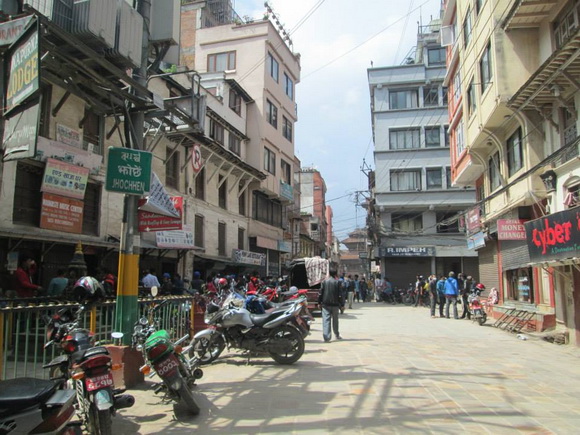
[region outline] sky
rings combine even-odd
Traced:
[[[441,0],[363,0],[356,2],[349,0],[270,0],[269,4],[292,39],[294,52],[301,54],[301,78],[295,89],[299,120],[294,127],[295,139],[295,152],[303,167],[314,167],[320,172],[327,186],[326,203],[334,209],[333,230],[338,240],[344,240],[353,229],[365,227],[366,210],[356,204],[368,196],[368,178],[362,171],[363,166],[374,169],[370,99],[367,74],[372,62],[374,67],[400,65],[416,44],[417,27],[420,20],[424,26],[439,15]],[[236,0],[234,7],[239,16],[262,17],[265,11],[264,0]]]

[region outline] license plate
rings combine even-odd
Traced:
[[[171,376],[175,373],[179,366],[179,363],[177,359],[173,354],[169,354],[167,358],[160,362],[154,365],[155,370],[159,376],[163,378],[166,377]]]
[[[113,385],[113,377],[112,373],[108,372],[108,373],[94,377],[87,377],[85,382],[87,390],[90,391],[98,390],[103,388],[112,387]]]

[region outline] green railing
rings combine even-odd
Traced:
[[[13,300],[1,300],[3,308],[0,308],[0,379],[10,379],[24,376],[29,377],[48,378],[49,372],[41,367],[60,354],[58,346],[50,346],[45,349],[47,326],[44,319],[53,315],[62,308],[79,306],[75,304],[42,303],[33,305],[16,304]],[[146,315],[149,304],[157,304],[168,298],[169,303],[164,304],[155,314],[155,318],[159,321],[160,329],[168,330],[173,340],[193,333],[195,305],[191,296],[168,296],[139,300],[139,315]],[[110,301],[93,306],[82,313],[79,322],[79,326],[90,330],[94,333],[96,342],[102,345],[113,344],[112,333],[114,329],[115,301]]]

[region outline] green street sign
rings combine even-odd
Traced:
[[[150,190],[151,171],[152,153],[150,152],[118,147],[109,147],[108,152],[108,159],[105,190],[133,195],[143,195]]]

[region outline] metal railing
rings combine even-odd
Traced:
[[[55,314],[60,310],[67,307],[76,307],[76,304],[66,303],[45,303],[26,305],[10,300],[1,300],[0,317],[0,379],[10,379],[24,376],[42,378],[48,378],[49,372],[41,367],[60,354],[57,346],[44,347],[47,334],[47,326],[44,319]],[[170,334],[171,338],[175,340],[193,332],[195,305],[191,296],[168,296],[164,297],[139,299],[139,316],[145,315],[150,304],[169,299],[169,303],[163,305],[156,314],[161,329],[167,330]],[[79,327],[88,329],[95,334],[95,340],[99,345],[114,344],[110,333],[114,332],[115,300],[93,306],[82,313],[79,323]]]

